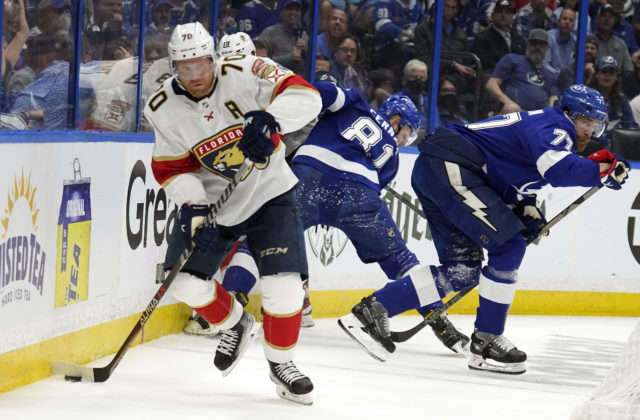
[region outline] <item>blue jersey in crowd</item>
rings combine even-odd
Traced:
[[[279,13],[274,9],[270,9],[263,4],[257,1],[249,1],[242,6],[238,11],[236,18],[238,25],[238,29],[246,33],[252,38],[257,38],[265,28],[279,23],[281,19]]]
[[[293,163],[302,163],[313,167],[322,172],[335,177],[360,182],[378,191],[389,183],[396,175],[399,163],[397,140],[393,129],[386,119],[377,113],[357,91],[342,89],[329,82],[319,82],[314,85],[321,94],[323,103],[322,116],[294,158]]]
[[[555,83],[555,77],[548,69],[544,67],[539,71],[536,70],[532,62],[525,55],[510,53],[501,58],[496,65],[491,75],[502,80],[501,89],[508,97],[516,103],[524,110],[533,110],[542,108],[548,105],[551,89]]]
[[[594,169],[594,162],[574,154],[576,134],[575,126],[560,108],[554,107],[534,111],[513,113],[466,125],[453,125],[446,127],[459,133],[481,150],[485,159],[488,184],[508,203],[514,203],[525,195],[530,195],[548,183],[555,187],[570,186],[595,186],[600,184],[599,172]]]
[[[381,0],[376,3],[373,15],[373,21],[376,32],[376,45],[379,46],[395,40],[403,30],[408,29],[412,31],[425,19],[425,12],[421,3],[415,0],[411,0],[409,6],[405,6],[398,0]]]

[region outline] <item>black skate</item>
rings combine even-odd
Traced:
[[[458,354],[465,354],[465,349],[470,341],[469,337],[458,331],[448,318],[444,312],[441,316],[430,316],[426,321],[427,323],[432,329],[437,338],[449,349]]]
[[[371,356],[380,361],[386,361],[389,354],[395,352],[395,346],[390,337],[388,314],[387,310],[372,296],[368,296],[352,308],[351,314],[339,318],[338,323],[345,332],[368,352]]]
[[[468,364],[470,369],[491,371],[508,374],[521,374],[525,372],[526,353],[519,350],[508,340],[502,335],[496,335],[484,332],[474,331],[471,337],[471,343],[470,347],[471,357]]]
[[[311,392],[313,389],[313,385],[310,379],[299,371],[292,361],[278,364],[274,362],[269,361],[270,371],[270,378],[276,385],[276,391],[279,397],[310,406],[313,402]]]
[[[254,317],[245,310],[242,316],[238,323],[233,327],[227,330],[222,331],[222,335],[215,354],[214,365],[221,371],[223,376],[227,376],[235,366],[248,347],[248,344],[256,338],[261,329],[261,324],[256,323]]]

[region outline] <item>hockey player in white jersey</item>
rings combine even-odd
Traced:
[[[152,167],[155,177],[172,200],[180,206],[180,213],[172,234],[165,261],[165,270],[173,266],[185,248],[195,245],[194,251],[169,291],[177,299],[193,307],[206,321],[224,330],[213,363],[226,375],[233,369],[251,339],[258,331],[255,321],[212,276],[237,239],[244,234],[260,275],[263,300],[264,351],[269,364],[270,375],[280,397],[311,405],[312,382],[292,363],[299,332],[303,292],[301,280],[307,276],[306,254],[299,215],[294,203],[293,190],[297,180],[285,161],[282,134],[299,129],[317,116],[322,102],[317,91],[300,77],[267,58],[239,55],[216,60],[212,37],[198,22],[176,26],[169,44],[169,52],[175,75],[163,83],[147,102],[144,113],[156,133]],[[250,170],[220,210],[214,227],[206,228],[202,225],[212,203],[218,198],[246,157],[253,162]]]

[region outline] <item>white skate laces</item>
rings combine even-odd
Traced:
[[[220,353],[224,354],[228,356],[232,356],[237,344],[239,335],[238,331],[233,329],[229,329],[222,332],[221,339],[216,351]]]
[[[275,371],[279,379],[288,384],[292,384],[294,382],[299,379],[305,378],[305,375],[301,373],[293,363],[292,360],[288,362],[279,364],[275,366]]]

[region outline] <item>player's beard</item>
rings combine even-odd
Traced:
[[[576,141],[575,148],[577,152],[582,152],[590,142],[590,137],[589,137],[585,135],[581,137],[577,137]]]

